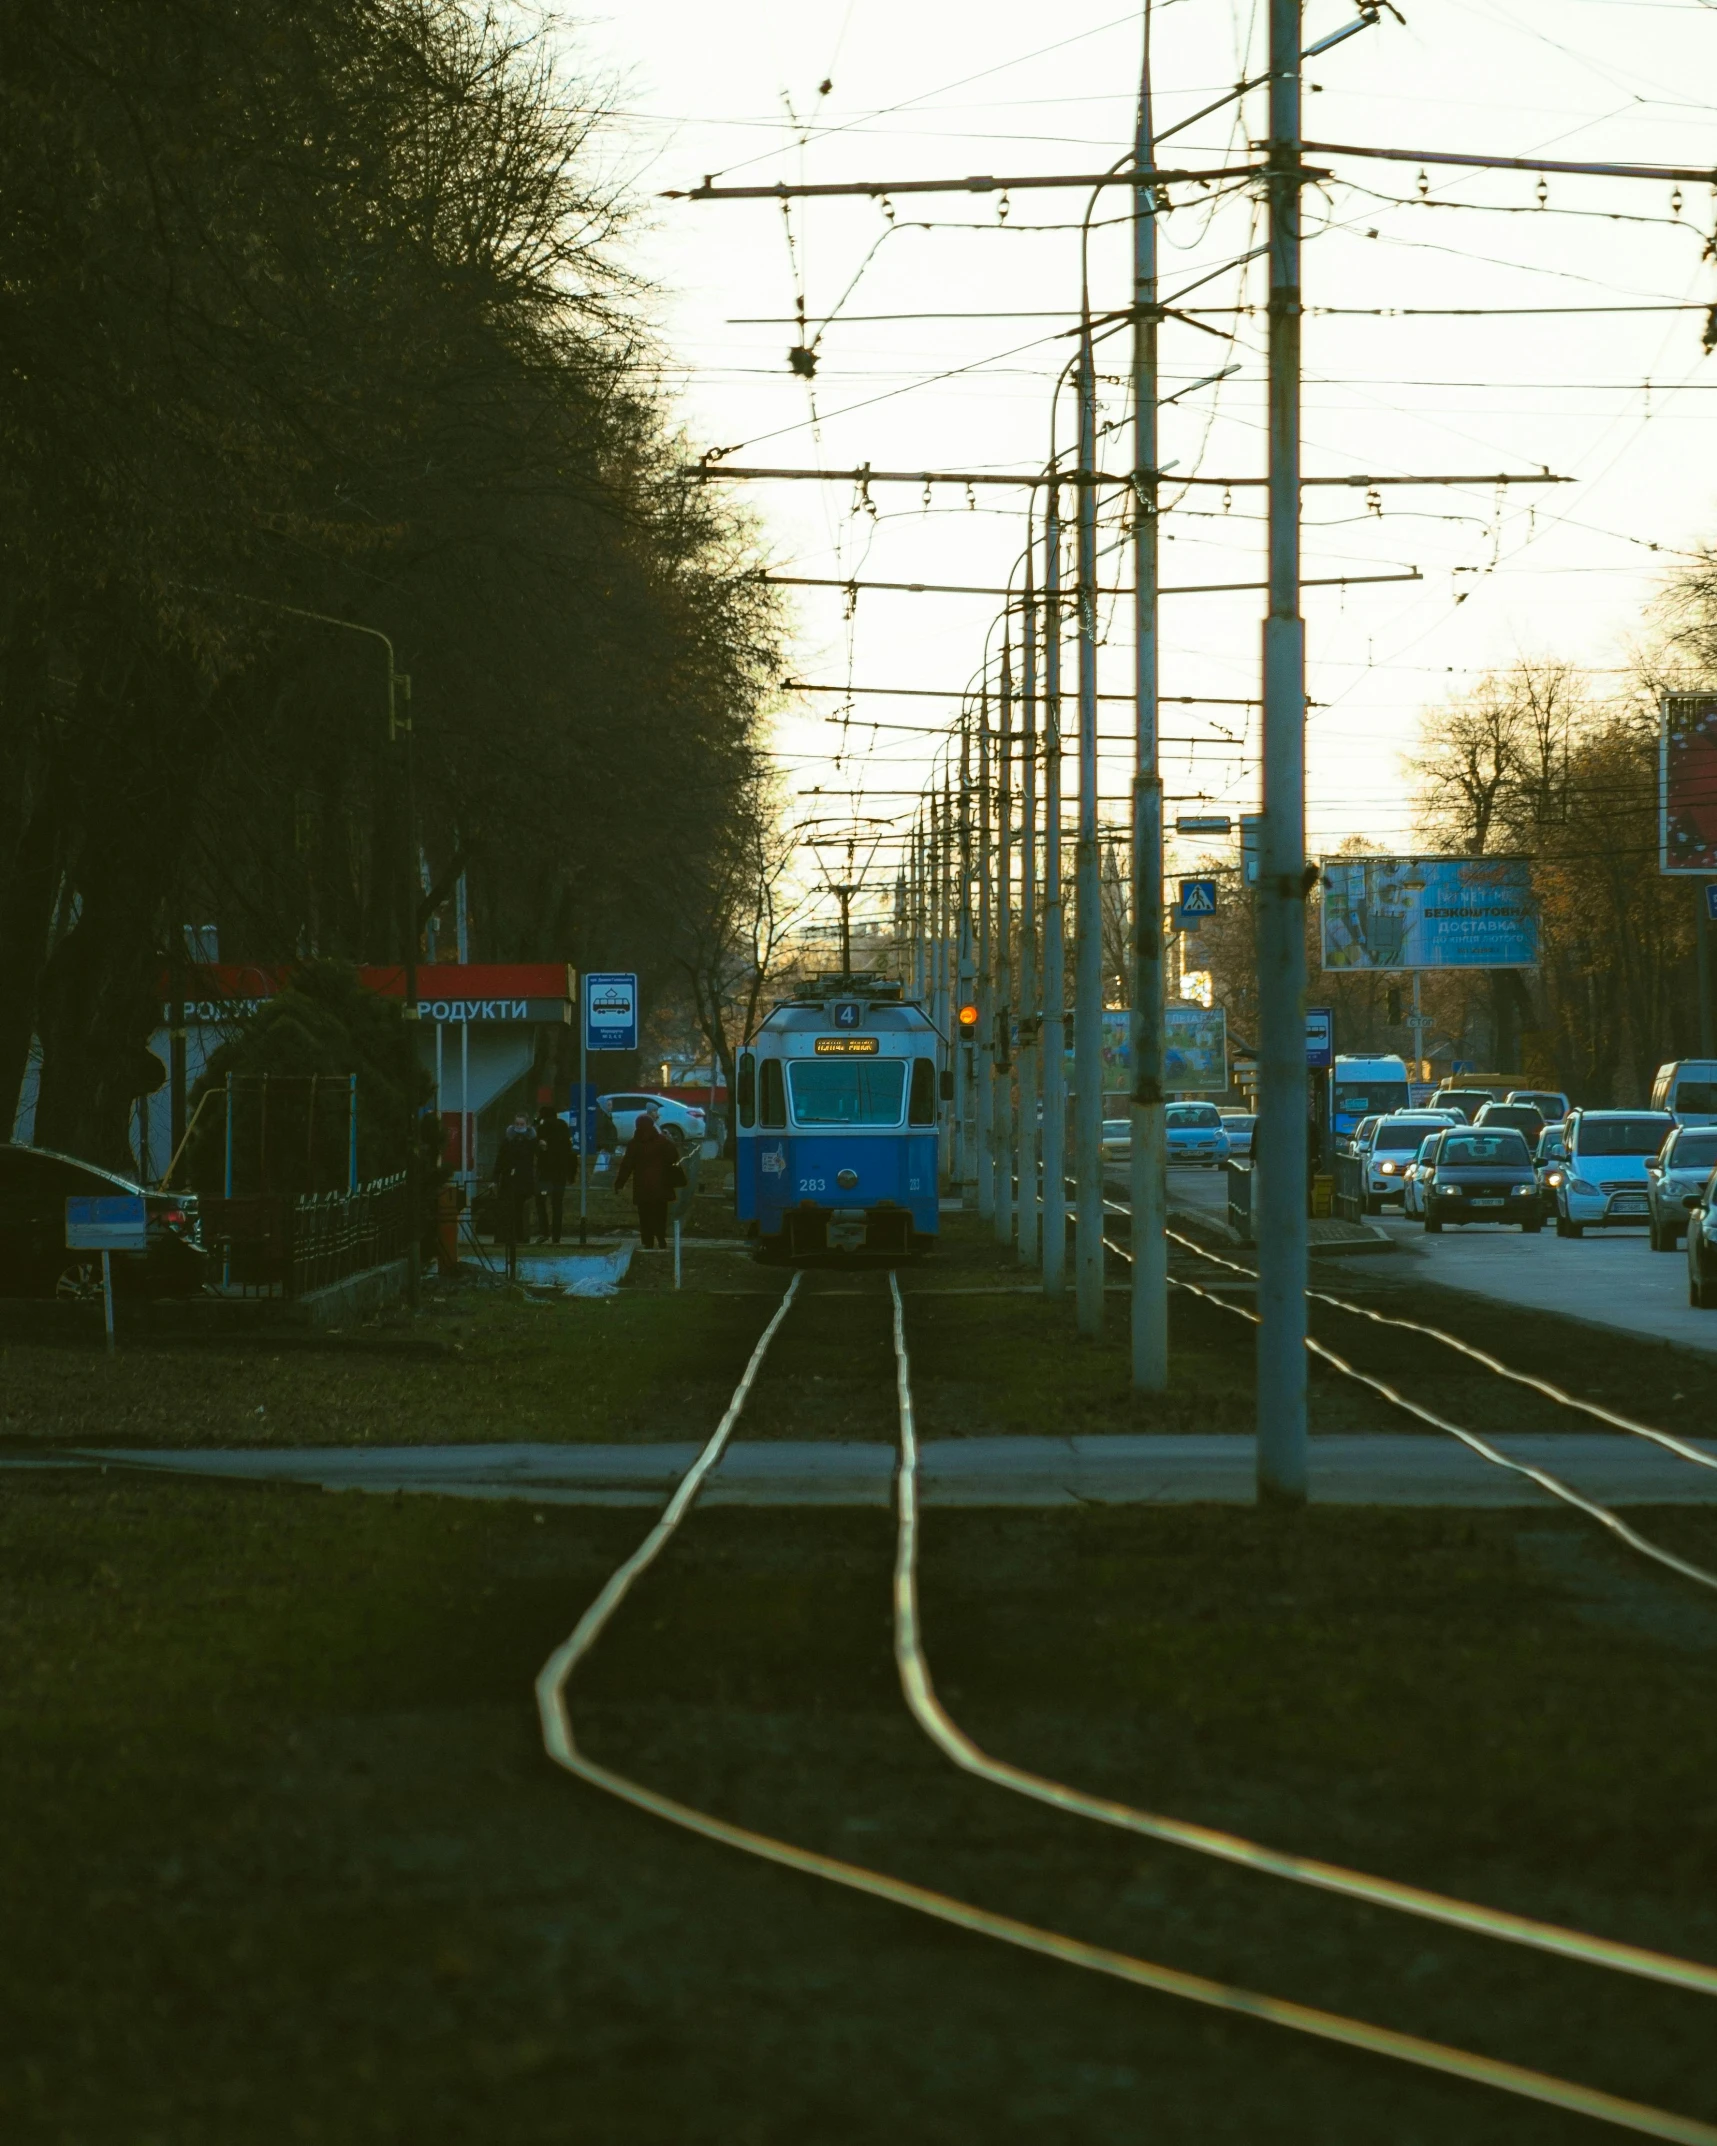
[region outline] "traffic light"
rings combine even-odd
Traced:
[[[979,1009],[976,1004],[968,1004],[960,1007],[958,1011],[959,1040],[967,1044],[972,1044],[975,1040],[979,1018]]]

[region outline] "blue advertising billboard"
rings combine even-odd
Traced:
[[[1172,1092],[1224,1092],[1228,1086],[1226,1009],[1181,1004],[1165,1007],[1164,1088]],[[1102,1015],[1103,1091],[1111,1094],[1130,1089],[1132,1080],[1131,1011],[1108,1009]],[[1073,1052],[1067,1054],[1069,1086],[1073,1085]]]
[[[1538,913],[1527,859],[1518,857],[1403,857],[1366,856],[1322,859],[1322,967],[1331,971],[1508,968],[1538,965]]]

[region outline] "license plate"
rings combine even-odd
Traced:
[[[1502,1198],[1474,1198],[1469,1204],[1478,1208],[1500,1208],[1505,1204]]]
[[[1640,1196],[1619,1196],[1611,1202],[1612,1212],[1619,1214],[1644,1214],[1648,1211],[1645,1199]]]

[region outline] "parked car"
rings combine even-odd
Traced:
[[[1497,1128],[1506,1127],[1521,1132],[1531,1147],[1544,1131],[1546,1121],[1542,1112],[1533,1104],[1518,1102],[1499,1103],[1493,1101],[1485,1103],[1471,1121],[1475,1126]]]
[[[1442,1133],[1440,1128],[1426,1136],[1413,1160],[1407,1166],[1403,1174],[1403,1211],[1406,1216],[1424,1219],[1423,1179]]]
[[[1692,1126],[1682,1125],[1671,1133],[1659,1155],[1646,1161],[1647,1216],[1650,1245],[1654,1251],[1674,1252],[1686,1227],[1690,1210],[1700,1202],[1717,1162],[1717,1124]]]
[[[666,1096],[635,1091],[599,1096],[598,1103],[612,1118],[619,1143],[623,1145],[630,1141],[640,1114],[654,1106],[660,1128],[678,1147],[687,1148],[699,1145],[706,1137],[706,1118],[703,1110]]]
[[[1491,1090],[1483,1088],[1463,1088],[1455,1086],[1447,1086],[1436,1090],[1429,1107],[1456,1112],[1466,1122],[1471,1122],[1481,1108],[1497,1100]]]
[[[1666,1110],[1681,1123],[1706,1124],[1717,1122],[1717,1060],[1687,1060],[1670,1062],[1660,1067],[1654,1081],[1651,1102],[1653,1110]]]
[[[1717,1309],[1717,1215],[1713,1209],[1713,1188],[1709,1180],[1697,1203],[1687,1211],[1686,1246],[1689,1303],[1693,1308]]]
[[[1511,1104],[1526,1104],[1538,1108],[1546,1124],[1559,1124],[1565,1119],[1571,1106],[1569,1097],[1564,1092],[1520,1089],[1509,1092],[1505,1100]]]
[[[1568,1156],[1556,1191],[1558,1236],[1578,1239],[1588,1227],[1641,1226],[1648,1220],[1646,1162],[1657,1155],[1675,1122],[1666,1112],[1575,1109],[1565,1123]]]
[[[202,1288],[206,1261],[197,1238],[196,1200],[192,1195],[149,1191],[129,1179],[55,1151],[14,1144],[0,1145],[0,1296],[94,1299],[102,1290],[101,1254],[69,1251],[65,1244],[66,1198],[141,1196],[146,1206],[147,1251],[111,1254],[115,1292],[151,1296],[189,1296]]]
[[[1223,1130],[1228,1139],[1231,1157],[1250,1157],[1256,1121],[1255,1115],[1241,1112],[1218,1111]]]
[[[1128,1159],[1131,1153],[1131,1118],[1103,1119],[1101,1130],[1101,1154],[1104,1161]]]
[[[1385,1204],[1401,1198],[1405,1173],[1428,1134],[1460,1122],[1453,1112],[1398,1113],[1376,1120],[1362,1146],[1357,1135],[1355,1150],[1361,1165],[1361,1209],[1364,1214],[1379,1213]]]
[[[1440,1136],[1420,1171],[1419,1188],[1427,1233],[1439,1233],[1446,1225],[1485,1222],[1518,1227],[1526,1234],[1538,1234],[1544,1225],[1531,1153],[1523,1134],[1512,1128],[1483,1129],[1476,1127],[1451,1129]]]
[[[1206,1103],[1181,1102],[1168,1104],[1165,1113],[1167,1149],[1169,1162],[1195,1163],[1213,1168],[1227,1159],[1230,1149],[1216,1106]]]

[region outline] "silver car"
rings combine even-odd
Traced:
[[[1699,1203],[1705,1186],[1717,1164],[1717,1126],[1680,1126],[1672,1133],[1657,1156],[1648,1159],[1645,1166],[1648,1230],[1652,1250],[1673,1253],[1688,1225],[1689,1211]]]

